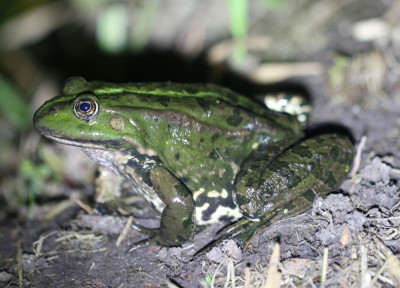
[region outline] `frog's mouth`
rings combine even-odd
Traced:
[[[122,146],[122,142],[120,141],[94,141],[80,140],[76,140],[61,138],[44,134],[41,134],[44,136],[49,139],[57,142],[63,144],[80,147],[88,148],[101,149],[106,150],[113,147],[117,147]]]
[[[38,122],[38,118],[35,114],[33,124],[38,131],[45,137],[51,140],[53,140],[59,143],[69,145],[86,148],[90,148],[101,149],[106,150],[119,147],[123,145],[122,141],[109,140],[104,141],[98,140],[84,140],[72,139],[64,137],[54,136],[55,133],[50,129],[39,124]]]

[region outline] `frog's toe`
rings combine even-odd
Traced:
[[[128,253],[138,249],[147,247],[152,246],[165,246],[160,235],[159,229],[152,229],[144,227],[135,223],[131,225],[132,229],[133,229],[139,232],[148,236],[148,237],[133,244],[133,245],[128,251]]]
[[[141,240],[135,243],[129,248],[128,253],[141,248],[144,248],[152,246],[160,246],[159,238],[156,234],[156,236],[152,236],[148,238]]]
[[[133,229],[137,231],[146,235],[149,235],[150,237],[154,236],[158,234],[158,229],[147,228],[139,224],[132,222],[131,227]]]
[[[204,255],[227,240],[230,239],[234,240],[242,250],[245,250],[247,246],[251,240],[256,230],[254,227],[255,226],[245,227],[251,221],[247,219],[242,219],[234,224],[230,225],[222,230],[217,234],[217,240],[213,241],[198,251],[194,254],[194,258],[200,257],[200,256]]]
[[[247,237],[246,239],[242,239],[241,234],[232,237],[228,235],[225,235],[210,243],[195,253],[193,257],[194,259],[204,255],[220,245],[224,242],[230,239],[234,240],[240,248],[240,249],[245,250],[244,248],[247,246],[246,243]]]

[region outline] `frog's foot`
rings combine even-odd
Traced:
[[[201,249],[195,253],[194,258],[196,258],[207,253],[220,244],[226,240],[233,239],[239,246],[244,252],[248,246],[253,238],[259,231],[268,227],[274,223],[274,220],[278,220],[280,218],[278,212],[274,210],[266,214],[257,221],[252,220],[247,218],[243,218],[236,222],[227,226],[217,233],[217,239]]]
[[[217,239],[213,241],[195,253],[194,258],[201,256],[207,253],[222,243],[226,240],[231,239],[235,240],[241,249],[245,250],[248,245],[252,239],[255,233],[260,226],[265,224],[263,223],[255,222],[248,219],[244,218],[226,227],[220,231],[217,235]]]
[[[160,234],[159,229],[153,229],[144,227],[135,223],[134,222],[131,226],[133,229],[139,232],[148,236],[150,236],[149,237],[139,241],[135,243],[134,244],[127,252],[131,252],[137,249],[152,246],[159,246],[163,245],[163,242],[160,236]]]
[[[164,225],[162,221],[159,228],[150,228],[144,227],[134,222],[130,225],[133,229],[141,233],[149,236],[149,237],[134,244],[137,246],[141,244],[141,247],[146,246],[157,246],[174,247],[179,246],[186,242],[189,238],[184,237],[187,235],[174,234],[176,233],[171,234],[169,230],[164,228],[168,228],[169,227]],[[182,233],[186,233],[183,230]]]
[[[131,246],[127,252],[129,253],[135,250],[142,248],[150,247],[151,246],[161,246],[156,236],[148,238],[139,241],[135,243]]]

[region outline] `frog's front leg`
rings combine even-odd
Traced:
[[[192,237],[195,229],[195,204],[191,193],[185,185],[170,172],[166,169],[162,167],[155,167],[150,172],[150,179],[156,193],[166,206],[162,212],[160,228],[157,235],[154,240],[164,246],[178,246],[184,243]]]
[[[253,227],[247,226],[238,238],[242,241],[246,241],[259,227],[278,219],[300,213],[311,207],[316,195],[324,195],[338,188],[347,175],[353,160],[353,145],[347,137],[335,134],[327,134],[311,138],[297,144],[288,149],[274,159],[267,165],[261,167],[259,171],[250,173],[243,172],[238,174],[235,183],[234,201],[246,217],[253,220],[258,220]],[[263,151],[257,151],[257,155],[261,155]],[[268,151],[263,152],[267,155]]]

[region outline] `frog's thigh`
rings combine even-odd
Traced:
[[[162,213],[160,229],[160,238],[161,244],[169,246],[177,246],[185,242],[193,236],[195,225],[194,218],[195,204],[192,195],[185,185],[166,169],[162,167],[158,167],[151,170],[150,179],[157,194],[166,205]]]
[[[262,179],[265,172],[268,168],[272,160],[278,155],[286,148],[279,143],[271,143],[267,145],[261,145],[249,155],[241,165],[239,172],[236,177],[235,182],[235,188],[237,191],[245,193],[245,195],[250,195],[251,191],[256,187],[259,186],[260,179]]]
[[[345,136],[334,134],[325,134],[304,141],[288,149],[270,163],[266,169],[259,173],[260,177],[256,179],[248,177],[245,178],[246,182],[240,176],[240,172],[235,182],[235,189],[234,200],[244,215],[251,219],[258,219],[265,215],[274,211],[285,209],[289,212],[299,212],[306,209],[311,206],[314,199],[317,194],[323,194],[338,188],[338,187],[344,180],[350,168],[352,162],[354,149],[350,140]]]

